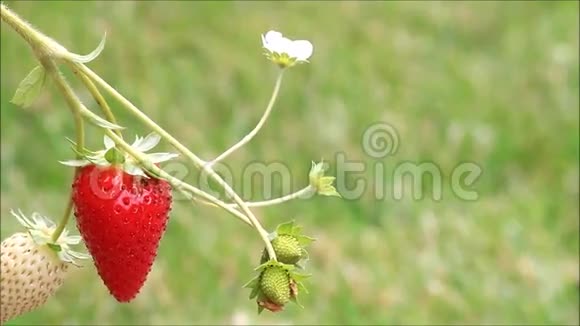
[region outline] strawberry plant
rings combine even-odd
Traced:
[[[92,258],[98,275],[113,297],[120,302],[129,302],[137,296],[154,264],[159,244],[169,223],[174,191],[179,192],[192,202],[210,205],[224,210],[255,230],[265,245],[255,277],[245,286],[252,289],[250,299],[256,298],[258,310],[281,311],[289,301],[297,302],[298,294],[306,291],[302,282],[310,275],[303,273],[308,256],[305,247],[315,240],[302,234],[302,228],[293,221],[279,225],[273,232],[268,232],[253,213],[252,208],[276,205],[309,194],[341,197],[333,185],[334,177],[325,176],[323,162],[312,164],[307,185],[299,191],[271,200],[259,202],[247,202],[212,168],[252,140],[267,121],[278,95],[284,73],[295,65],[307,63],[313,52],[313,45],[307,40],[292,41],[275,31],[270,31],[261,37],[266,58],[280,68],[271,98],[260,120],[252,131],[215,158],[204,160],[150,118],[95,72],[86,66],[104,50],[106,34],[94,51],[86,55],[75,54],[51,38],[38,31],[1,3],[1,17],[3,22],[21,36],[30,47],[39,64],[25,77],[16,90],[12,103],[25,107],[31,105],[47,83],[53,83],[66,101],[76,130],[74,140],[70,140],[75,158],[60,161],[64,165],[75,170],[71,194],[64,200],[67,204],[63,216],[57,225],[35,213],[32,221],[22,214],[14,214],[28,231],[11,236],[2,242],[2,323],[40,306],[66,281],[66,271],[76,258]],[[192,184],[187,183],[174,177],[160,167],[160,163],[179,157],[207,175],[221,187],[231,202],[224,201]],[[131,145],[125,140],[127,129],[123,127],[103,95],[103,91],[117,101],[120,107],[151,131],[146,137],[138,137]],[[100,110],[100,114],[91,111],[80,100],[76,92],[62,75],[61,67],[72,70],[92,97]],[[103,132],[104,149],[93,150],[85,147],[85,121]],[[146,153],[162,141],[169,143],[177,153]],[[80,236],[69,236],[65,226],[73,214]],[[74,252],[68,247],[83,240],[89,255]]]

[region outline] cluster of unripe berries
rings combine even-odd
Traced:
[[[252,289],[250,299],[257,298],[258,312],[260,312],[264,309],[275,312],[281,311],[288,302],[292,301],[300,305],[297,298],[299,291],[305,292],[307,290],[301,282],[309,276],[298,271],[304,269],[304,263],[308,258],[308,254],[305,247],[315,240],[301,234],[301,227],[295,226],[293,222],[288,222],[278,226],[276,232],[273,233],[272,246],[276,255],[277,261],[269,258],[268,252],[265,248],[261,258],[260,265],[255,269],[260,273],[256,277],[249,282],[244,286]]]

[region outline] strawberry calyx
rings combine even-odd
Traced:
[[[278,312],[283,310],[286,303],[292,301],[303,309],[303,307],[298,301],[298,295],[299,291],[309,293],[302,282],[311,275],[298,273],[294,265],[286,264],[274,260],[270,260],[258,266],[255,270],[260,273],[242,287],[246,288],[250,288],[251,292],[249,298],[252,299],[256,298],[259,313],[266,309],[272,312]]]
[[[16,217],[17,221],[26,228],[29,235],[36,245],[43,246],[53,251],[60,260],[64,262],[73,264],[77,266],[76,260],[90,259],[89,255],[72,250],[71,246],[79,244],[81,240],[81,236],[68,235],[68,230],[64,229],[57,240],[53,241],[52,236],[57,227],[55,223],[47,217],[35,212],[34,211],[29,219],[20,209],[17,213],[11,210],[11,214]]]
[[[149,177],[148,173],[137,160],[117,147],[112,139],[104,134],[104,143],[105,149],[96,151],[92,151],[87,149],[80,151],[76,149],[76,144],[70,139],[73,150],[81,159],[60,161],[61,164],[73,167],[81,167],[93,164],[99,166],[109,166],[113,165],[117,166],[128,174],[135,176]],[[132,148],[146,156],[147,160],[152,164],[156,164],[170,160],[178,156],[179,154],[162,152],[154,153],[145,153],[152,149],[160,142],[161,138],[157,133],[151,133],[144,137],[135,136],[135,140],[131,146]]]
[[[314,242],[314,238],[302,234],[303,227],[295,224],[294,220],[285,223],[279,224],[274,232],[270,234],[270,239],[277,257],[280,262],[287,264],[295,265],[300,268],[304,269],[306,261],[308,260],[308,253],[305,248],[307,246]],[[269,260],[268,252],[264,249],[260,263],[264,263]]]

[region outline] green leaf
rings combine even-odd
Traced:
[[[46,74],[45,69],[41,66],[36,66],[20,83],[11,101],[14,104],[26,108],[30,106],[36,99],[40,94],[45,82],[46,78]]]

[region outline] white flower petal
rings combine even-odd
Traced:
[[[268,31],[266,35],[262,37],[263,45],[268,51],[280,54],[287,52],[289,46],[291,45],[292,41],[286,38],[280,33],[276,31]]]
[[[134,164],[127,162],[124,164],[124,168],[123,170],[128,174],[135,176],[140,176],[147,177],[143,170],[138,166]]]
[[[276,52],[281,54],[284,53],[288,53],[292,46],[292,41],[287,38],[283,37],[273,42],[272,47],[274,49],[273,52]]]
[[[131,145],[132,147],[137,149],[140,148],[141,144],[142,144],[143,138],[138,136],[139,135],[135,135],[135,139],[132,145]]]
[[[265,36],[262,36],[263,44],[266,48],[267,47],[266,45],[270,44],[283,37],[281,33],[273,30],[266,32]]]
[[[285,37],[279,32],[272,30],[261,36],[263,46],[270,54],[266,53],[266,56],[273,62],[282,67],[286,67],[294,65],[297,62],[307,62],[313,53],[313,45],[310,41],[304,40],[298,40],[294,41]],[[271,53],[277,54],[272,57]]]
[[[142,152],[145,152],[150,150],[156,146],[160,141],[161,137],[156,133],[151,133],[148,135],[143,139],[141,141],[138,145],[133,145],[136,149]]]
[[[59,163],[60,163],[67,166],[76,167],[81,167],[89,164],[90,163],[86,160],[69,160],[65,161],[59,161]]]
[[[153,164],[162,162],[167,161],[179,156],[178,154],[174,153],[150,153],[152,154],[148,154],[147,157]]]
[[[297,40],[292,42],[287,53],[290,57],[295,58],[299,61],[306,61],[312,55],[313,51],[313,47],[312,43],[306,40]]]
[[[64,237],[64,242],[69,245],[74,245],[79,244],[81,240],[81,236],[75,235],[77,236],[72,236]]]

